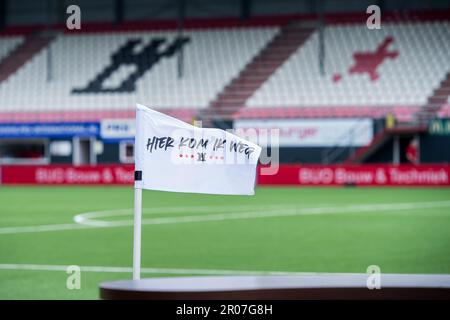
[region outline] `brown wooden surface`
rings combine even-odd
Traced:
[[[381,289],[368,289],[366,285],[367,274],[342,274],[316,275],[312,274],[297,276],[244,276],[157,278],[137,280],[107,282],[100,284],[100,298],[107,299],[192,300],[219,300],[223,299],[240,300],[314,299],[443,299],[450,300],[450,275],[383,275],[381,279]]]

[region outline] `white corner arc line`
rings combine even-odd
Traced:
[[[255,209],[250,211],[183,216],[151,218],[142,220],[142,225],[154,225],[184,223],[233,220],[246,219],[311,215],[336,214],[347,214],[368,212],[393,211],[397,211],[446,207],[450,207],[450,201],[435,201],[431,202],[386,203],[382,204],[370,204],[329,207],[296,208],[293,206],[281,206],[276,209],[271,206],[267,206],[265,211],[260,207],[255,207]],[[131,209],[121,209],[119,210],[114,210],[90,212],[77,215],[73,218],[76,223],[68,224],[59,224],[32,226],[28,226],[6,227],[0,228],[0,234],[6,234],[27,233],[72,230],[95,228],[106,228],[132,226],[133,220],[105,221],[92,219],[96,214],[103,217],[123,215],[124,210],[128,211]],[[206,207],[201,210],[215,210],[218,208]],[[228,210],[233,210],[233,206],[229,206]],[[184,206],[183,210],[192,209]]]
[[[260,218],[293,216],[304,215],[331,214],[354,213],[377,211],[387,211],[391,210],[395,211],[432,208],[441,207],[450,207],[450,201],[436,201],[434,202],[387,203],[383,204],[375,204],[355,205],[336,207],[322,207],[296,208],[295,206],[263,207],[255,207],[254,210],[238,212],[224,213],[218,213],[206,215],[195,215],[172,217],[162,217],[146,219],[142,219],[142,225],[151,225],[180,223],[201,222],[234,220]],[[91,219],[98,217],[97,213],[101,213],[101,217],[109,216],[104,212],[91,212],[75,216],[74,220],[79,223],[94,227],[110,227],[133,226],[133,220],[105,221]],[[114,212],[110,216],[116,216],[121,215]],[[207,209],[211,212],[211,207]],[[228,207],[229,210],[234,207]],[[187,210],[186,206],[183,210]]]

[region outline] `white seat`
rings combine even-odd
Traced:
[[[190,37],[191,41],[184,46],[184,78],[178,79],[176,57],[162,58],[136,82],[136,92],[124,93],[88,93],[78,94],[72,93],[72,89],[84,87],[109,65],[111,55],[130,39],[135,38],[142,39],[145,45],[156,37],[164,37],[170,44],[175,38],[177,33],[172,31],[156,32],[129,32],[75,35],[65,34],[60,36],[52,43],[53,65],[53,82],[46,82],[46,51],[43,50],[0,85],[0,112],[21,110],[25,104],[31,111],[72,110],[82,109],[105,110],[111,109],[124,110],[132,110],[135,102],[140,102],[159,109],[182,107],[205,108],[233,77],[237,75],[253,56],[257,54],[276,33],[278,28],[231,28],[223,29],[186,31],[185,35]],[[130,74],[135,66],[125,65],[102,84],[106,87],[115,87]],[[3,50],[3,37],[0,46]]]
[[[272,107],[273,105],[290,106],[294,105],[298,107],[316,105],[320,106],[339,105],[349,106],[386,105],[404,104],[409,105],[419,105],[425,103],[428,97],[450,70],[450,62],[448,58],[450,42],[450,22],[426,22],[424,23],[384,23],[382,29],[374,32],[362,25],[350,24],[328,26],[325,31],[326,39],[325,78],[320,74],[318,63],[318,35],[316,31],[299,50],[295,53],[247,100],[246,105],[250,107]],[[387,58],[376,68],[380,77],[372,82],[368,74],[350,74],[349,70],[354,64],[353,53],[358,52],[373,52],[390,35],[395,41],[388,47],[388,51],[398,51],[399,55],[394,59]],[[276,92],[289,96],[289,100],[277,98]],[[337,82],[332,80],[337,73],[343,77]]]

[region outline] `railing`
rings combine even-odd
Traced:
[[[445,106],[445,103],[436,104],[436,103],[430,104],[432,103],[427,103],[429,104],[424,105],[419,111],[414,114],[414,121],[416,125],[418,125],[427,126],[431,120],[439,117],[438,113],[440,109],[444,106]]]
[[[329,164],[333,163],[344,153],[348,153],[347,156],[348,157],[353,154],[356,150],[356,148],[353,143],[357,134],[359,133],[361,129],[366,127],[361,125],[363,119],[360,119],[349,131],[337,138],[337,142],[334,146],[329,148],[325,148],[322,152],[322,156],[321,156],[323,164]],[[348,147],[343,147],[345,144],[345,142],[348,142]]]

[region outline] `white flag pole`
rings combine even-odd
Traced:
[[[140,280],[141,262],[141,227],[142,205],[142,188],[135,188],[134,205],[134,232],[133,255],[133,280]]]
[[[139,114],[140,114],[139,109],[137,104],[136,115],[136,121],[135,150],[135,168],[134,177],[135,183],[134,190],[134,224],[133,247],[133,280],[140,280],[141,266],[141,229],[142,207],[142,164],[140,160],[141,154],[140,146],[141,133],[143,132],[141,127],[142,123]]]

